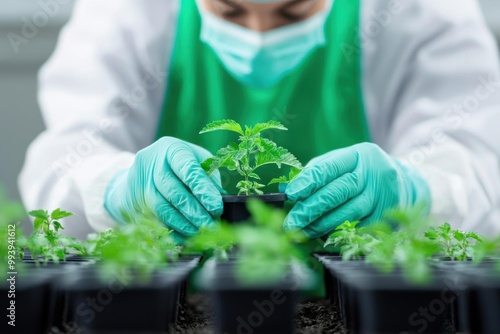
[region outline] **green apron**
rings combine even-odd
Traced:
[[[169,71],[165,104],[156,137],[173,136],[200,145],[213,153],[218,149],[237,139],[237,135],[229,132],[218,132],[201,135],[197,134],[205,124],[218,119],[233,119],[242,124],[250,125],[271,120],[277,120],[286,126],[290,131],[270,131],[266,136],[290,151],[304,164],[313,158],[329,151],[370,140],[364,112],[361,87],[361,57],[359,53],[346,55],[343,51],[348,45],[359,45],[359,32],[360,0],[334,0],[334,5],[325,25],[327,44],[311,53],[299,67],[270,89],[257,89],[245,86],[234,79],[222,65],[211,48],[200,40],[201,19],[195,0],[180,0],[181,5],[177,35]],[[235,193],[236,174],[221,170],[223,187],[231,193]],[[265,182],[287,172],[270,166],[258,171]],[[275,190],[268,187],[267,192]]]

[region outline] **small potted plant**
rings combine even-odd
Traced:
[[[78,264],[87,261],[86,255],[88,255],[82,242],[75,238],[62,235],[60,230],[65,230],[60,220],[74,215],[70,212],[64,211],[58,208],[50,212],[42,209],[30,211],[29,215],[34,218],[34,226],[33,233],[27,237],[22,236],[19,240],[20,247],[22,248],[21,254],[26,264],[32,264],[38,267],[41,265],[46,267],[50,264]]]
[[[44,302],[45,308],[48,312],[47,318],[51,328],[62,328],[63,324],[62,318],[66,296],[65,293],[57,289],[59,277],[60,278],[66,275],[74,275],[79,270],[81,266],[87,266],[92,264],[93,260],[87,258],[87,253],[84,244],[80,241],[72,237],[62,235],[61,232],[64,228],[60,221],[74,214],[58,208],[50,212],[42,209],[30,211],[29,215],[34,218],[33,233],[27,236],[20,234],[17,239],[18,253],[22,259],[22,263],[26,269],[26,275],[32,277],[44,277],[48,279],[46,287],[48,293],[46,302]]]
[[[466,287],[457,298],[456,317],[458,320],[458,332],[483,333],[493,333],[500,332],[500,318],[496,315],[500,314],[500,235],[496,238],[488,239],[484,239],[469,248],[468,254],[472,256],[472,261],[465,261],[459,266],[448,266],[450,270],[450,274],[458,278],[461,285]]]
[[[80,329],[97,333],[120,332],[142,332],[161,333],[168,332],[169,326],[177,321],[178,309],[185,280],[191,271],[199,262],[200,257],[192,257],[184,261],[178,261],[181,249],[170,236],[171,232],[163,224],[151,216],[148,215],[113,230],[108,230],[92,237],[86,244],[87,251],[97,259],[95,265],[74,275],[65,277],[58,288],[67,295],[64,322],[76,324]],[[87,302],[93,300],[94,304]]]
[[[15,229],[15,245],[0,243],[0,248],[5,250],[4,254],[14,246],[17,255],[16,270],[25,269],[16,286],[17,321],[14,332],[48,332],[49,328],[64,332],[75,326],[80,330],[96,332],[167,332],[170,325],[176,322],[179,304],[188,274],[198,263],[201,257],[195,256],[179,258],[181,248],[171,239],[169,230],[152,216],[147,215],[138,220],[117,228],[89,236],[85,242],[61,234],[63,227],[61,220],[73,214],[57,209],[49,213],[45,210],[35,210],[28,213],[34,218],[34,233],[24,237],[20,228]],[[2,332],[12,332],[10,327],[2,328]],[[88,300],[95,300],[94,304],[88,304]],[[142,306],[130,313],[138,305]],[[5,265],[10,264],[6,258]]]
[[[0,291],[3,297],[2,307],[5,311],[4,319],[0,325],[0,333],[47,333],[50,327],[51,296],[49,290],[51,277],[31,270],[22,260],[22,250],[20,243],[22,236],[22,228],[16,221],[24,216],[24,211],[21,205],[7,200],[2,189],[0,187],[0,233],[2,237],[0,241]]]
[[[498,331],[500,324],[489,310],[498,310],[500,298],[498,292],[500,277],[492,269],[500,265],[498,259],[500,240],[485,240],[474,233],[452,229],[448,223],[424,230],[431,222],[421,217],[417,209],[406,211],[394,211],[387,214],[386,221],[373,226],[357,228],[358,224],[347,222],[339,226],[326,243],[340,247],[344,263],[340,262],[338,257],[317,255],[331,276],[328,282],[337,286],[331,288],[347,327],[356,332],[436,332],[451,331],[487,333]]]
[[[232,142],[217,151],[214,156],[202,162],[203,169],[210,175],[219,169],[224,168],[238,173],[241,179],[236,185],[239,194],[223,195],[224,209],[222,219],[229,222],[238,222],[247,220],[250,215],[246,207],[246,202],[251,198],[256,198],[275,207],[283,207],[287,196],[283,193],[264,194],[262,189],[266,186],[263,182],[258,170],[263,166],[272,164],[280,168],[284,165],[290,166],[291,168],[288,176],[280,175],[268,181],[267,185],[290,182],[303,168],[298,159],[286,149],[279,146],[271,140],[261,136],[262,132],[269,130],[287,131],[286,127],[276,121],[270,121],[266,123],[259,123],[251,127],[245,126],[244,131],[241,125],[232,120],[220,120],[208,124],[201,130],[200,134],[216,131],[230,131],[239,134],[238,142]]]
[[[415,331],[408,319],[415,308],[422,304],[428,303],[439,296],[442,286],[439,279],[434,278],[432,269],[428,259],[437,253],[439,249],[435,242],[421,237],[420,229],[423,224],[417,224],[418,219],[411,217],[413,213],[394,212],[390,223],[398,222],[399,230],[393,231],[390,224],[380,223],[370,227],[358,227],[358,223],[347,222],[339,226],[329,238],[326,245],[332,244],[340,247],[343,260],[348,262],[341,263],[336,259],[322,258],[326,270],[330,271],[337,286],[337,294],[338,304],[344,321],[347,327],[356,332],[382,332],[393,333],[403,331]],[[448,318],[445,311],[427,328],[432,332],[441,332]],[[398,303],[400,298],[405,303]]]
[[[187,247],[197,251],[204,251],[212,247],[217,257],[206,262],[198,276],[198,281],[202,288],[206,290],[212,298],[214,308],[216,333],[292,333],[294,329],[293,321],[300,291],[311,288],[313,279],[309,270],[300,263],[307,258],[298,244],[305,242],[307,238],[299,231],[282,231],[282,222],[285,216],[283,210],[270,207],[253,198],[248,204],[252,216],[251,221],[239,224],[220,224],[213,227],[206,227],[197,235],[188,241]],[[234,249],[229,256],[225,256],[225,250]]]

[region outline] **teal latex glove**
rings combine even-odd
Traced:
[[[310,161],[302,172],[286,187],[285,192],[289,200],[296,203],[285,220],[285,229],[302,229],[311,238],[317,238],[328,234],[345,221],[361,221],[361,224],[367,224],[381,218],[385,210],[397,207],[408,207],[422,202],[428,210],[430,203],[430,192],[426,182],[415,169],[402,163],[388,155],[377,145],[369,143],[363,143],[346,148],[332,151]]]
[[[200,165],[201,162],[212,155],[203,148],[172,137],[163,137],[148,147],[138,152],[134,162],[130,168],[117,173],[108,186],[105,196],[104,206],[108,213],[118,222],[125,223],[127,216],[133,218],[144,212],[150,212],[154,214],[172,230],[174,238],[180,242],[197,233],[198,229],[204,225],[213,223],[213,217],[222,215],[223,207],[220,184],[220,175],[216,173],[209,178]]]

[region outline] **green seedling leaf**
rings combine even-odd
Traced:
[[[259,180],[261,179],[259,175],[255,173],[250,173],[248,176],[251,178],[258,180]]]
[[[213,174],[217,170],[224,167],[231,171],[239,169],[238,161],[235,159],[235,155],[239,153],[239,148],[237,143],[231,143],[224,148],[219,149],[213,157],[208,159],[201,163],[202,168],[206,171],[209,176]]]
[[[255,170],[260,167],[267,164],[276,164],[280,169],[282,165],[286,165],[297,168],[302,168],[302,165],[294,155],[288,152],[285,148],[279,147],[273,142],[267,139],[262,138],[261,144],[265,151],[256,152],[255,160],[256,162],[254,169]]]
[[[291,182],[293,180],[300,174],[303,169],[303,167],[292,167],[289,173],[289,178],[288,182]]]
[[[40,232],[48,222],[44,219],[38,217],[34,219],[34,229],[36,232]]]
[[[206,125],[200,132],[200,134],[201,134],[214,131],[223,130],[235,132],[241,135],[245,135],[241,127],[238,123],[233,120],[229,120],[227,119],[225,120],[220,120],[212,122]]]
[[[457,230],[453,232],[453,235],[455,239],[459,241],[463,241],[465,237],[465,236],[462,231],[459,231]]]
[[[30,211],[28,214],[33,217],[38,218],[45,220],[48,220],[49,218],[49,216],[48,211],[44,210],[32,210],[34,211]]]
[[[274,178],[270,181],[268,185],[274,184],[289,183],[296,177],[299,175],[302,170],[302,168],[292,167],[289,173],[289,177],[288,178],[285,176],[281,176],[278,178]]]
[[[251,130],[251,135],[256,135],[262,132],[263,131],[273,129],[285,131],[288,130],[287,128],[280,123],[276,121],[273,120],[265,123],[259,123],[254,126]]]
[[[64,227],[57,221],[53,221],[52,224],[54,228],[54,229],[57,233],[59,230],[64,230]]]
[[[478,242],[483,242],[483,240],[478,234],[473,232],[470,232],[466,234],[466,236],[467,238],[476,240]]]
[[[284,183],[288,183],[288,180],[286,176],[281,176],[278,178],[273,178],[268,184],[268,185]]]
[[[73,213],[67,211],[63,211],[58,208],[51,213],[51,219],[56,220],[62,219],[68,217],[73,216]]]

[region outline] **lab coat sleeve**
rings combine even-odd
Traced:
[[[453,0],[422,1],[418,0],[380,0],[374,1],[366,0],[362,16],[361,37],[362,35],[365,103],[373,140],[388,152],[418,169],[427,181],[430,187],[432,198],[431,214],[440,222],[449,221],[454,227],[490,235],[500,233],[500,132],[497,128],[500,123],[500,77],[499,60],[496,44],[483,19],[476,0],[462,0],[459,4]]]
[[[98,231],[111,227],[115,224],[105,211],[103,205],[104,192],[108,183],[116,172],[131,165],[137,151],[151,143],[154,138],[165,89],[168,65],[174,38],[178,9],[178,1],[150,0],[146,1],[126,0],[82,0],[76,3],[72,17],[62,32],[55,52],[39,73],[39,101],[47,129],[29,147],[19,183],[24,203],[28,209],[42,208],[49,209],[60,208],[74,212],[75,216],[66,220],[66,233],[83,238],[94,229]]]

